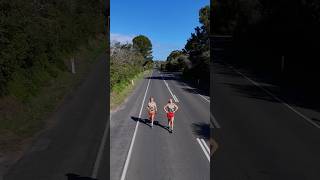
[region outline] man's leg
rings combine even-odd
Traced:
[[[174,117],[172,117],[171,120],[171,130],[173,130],[174,124]]]
[[[152,114],[151,117],[151,126],[153,127],[154,118],[154,114]]]

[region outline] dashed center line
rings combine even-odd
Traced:
[[[164,79],[162,74],[160,74],[165,84],[171,95],[175,102],[179,102],[179,101],[175,95],[174,95],[169,87],[169,86],[165,79]]]

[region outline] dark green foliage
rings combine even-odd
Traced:
[[[11,94],[15,96],[20,96],[18,92],[25,90],[34,93],[46,81],[57,76],[60,70],[65,72],[66,68],[63,60],[76,51],[78,47],[87,43],[89,39],[93,38],[100,33],[104,33],[104,25],[105,8],[102,1],[94,0],[53,0],[45,1],[23,0],[1,0],[0,5],[0,95]],[[27,98],[22,95],[22,99]]]
[[[188,59],[187,55],[182,51],[178,50],[173,50],[167,58],[166,64],[165,65],[165,69],[169,71],[183,71],[186,66]]]
[[[166,64],[161,68],[165,68],[168,71],[182,71],[185,77],[198,79],[209,80],[210,66],[209,40],[210,12],[210,6],[205,6],[199,10],[199,22],[202,24],[201,27],[196,27],[194,33],[192,33],[190,38],[188,39],[184,49],[180,51],[181,50],[176,50],[171,52],[167,59]]]
[[[209,80],[210,66],[210,59],[209,38],[209,34],[210,10],[209,6],[205,6],[205,7],[200,9],[199,14],[200,15],[199,20],[202,25],[200,26],[202,27],[196,27],[195,29],[195,33],[192,33],[190,38],[188,39],[184,49],[183,48],[183,52],[187,54],[188,56],[189,63],[187,63],[184,69],[184,75],[189,77],[206,80]]]
[[[145,59],[140,52],[139,52],[134,49],[132,44],[124,44],[116,43],[111,46],[111,51],[110,74],[110,82],[111,90],[116,92],[120,92],[127,84],[129,84],[131,79],[136,75],[144,71],[144,70],[152,68],[153,64],[153,60],[145,60]]]
[[[298,0],[294,1],[284,0],[275,1],[261,0],[215,0],[213,5],[214,9],[213,20],[214,34],[229,34],[233,36],[233,58],[229,59],[236,63],[249,68],[256,72],[268,77],[273,77],[273,81],[281,83],[286,83],[291,81],[292,84],[302,83],[306,83],[305,79],[307,79],[319,76],[318,63],[319,56],[320,28],[320,2],[315,0]],[[281,56],[285,56],[285,63],[284,70],[281,71]]]
[[[199,14],[199,20],[201,24],[203,24],[206,29],[207,32],[210,32],[210,6],[208,5],[206,6],[205,7],[200,9]]]
[[[152,44],[148,37],[142,35],[138,35],[140,36],[137,36],[132,40],[133,44],[133,48],[142,54],[143,57],[147,60],[152,60]]]

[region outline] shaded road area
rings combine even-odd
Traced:
[[[171,73],[161,72],[154,70],[152,74],[144,79],[128,99],[126,103],[118,111],[113,113],[110,124],[111,147],[110,151],[111,160],[110,164],[111,168],[111,180],[125,179],[136,180],[162,179],[160,180],[181,179],[192,180],[197,179],[206,180],[210,179],[210,158],[207,157],[209,144],[210,128],[210,98],[204,94],[197,93],[195,88],[192,88],[182,81],[177,73]],[[179,111],[176,113],[174,130],[172,134],[167,130],[167,120],[163,107],[171,96],[179,107]],[[154,128],[151,128],[147,118],[146,106],[150,96],[153,96],[158,106],[158,112],[156,116]]]
[[[320,158],[320,124],[315,120],[320,118],[320,114],[316,109],[308,108],[297,103],[293,104],[285,97],[272,91],[272,85],[258,82],[243,70],[232,67],[217,60],[212,66],[213,76],[213,92],[214,100],[212,103],[214,116],[222,127],[213,130],[214,138],[219,143],[219,148],[215,153],[212,163],[213,169],[212,175],[214,180],[279,180],[287,179],[294,180],[315,180],[320,179],[320,170],[319,166]]]
[[[97,155],[101,145],[101,141],[105,131],[108,120],[107,115],[108,103],[106,61],[105,55],[100,57],[98,61],[82,84],[78,87],[76,91],[66,97],[65,101],[53,115],[50,121],[55,122],[48,131],[42,132],[25,154],[9,171],[4,177],[4,180],[59,180],[78,179],[85,178],[90,179],[95,176],[99,179],[108,179],[109,176],[103,174],[103,168],[109,168],[109,154],[105,153],[100,158],[106,160],[101,162],[99,167],[95,167],[97,160]],[[95,172],[95,169],[100,170]]]

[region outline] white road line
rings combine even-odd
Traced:
[[[109,126],[111,117],[110,118],[107,122],[105,127],[103,135],[99,148],[97,156],[94,164],[93,171],[91,177],[95,179],[97,176],[100,165],[102,158],[102,157],[104,150],[105,145],[107,138],[107,134],[109,130]]]
[[[294,112],[307,121],[313,125],[318,128],[320,128],[320,126],[309,118],[304,115],[298,111],[296,110],[288,104],[284,102],[284,101],[277,97],[267,90],[259,85],[260,84],[256,82],[247,77],[243,74],[237,70],[230,66],[233,70],[241,75],[249,81],[261,89],[266,93],[284,105]]]
[[[178,100],[172,92],[171,89],[170,89],[168,84],[163,77],[163,76],[164,75],[160,74],[165,84],[171,95],[175,102],[180,102]]]
[[[202,98],[208,102],[210,103],[210,100],[209,100],[200,94],[195,90],[193,89],[195,88],[192,88],[185,83],[183,83],[184,85],[185,86],[189,88]]]
[[[213,123],[214,127],[218,128],[222,128],[221,127],[211,112],[210,115],[210,116]]]
[[[138,130],[139,121],[137,121],[135,128],[135,129],[132,140],[130,146],[127,156],[124,167],[123,172],[122,170],[121,180],[124,180],[126,176],[127,171],[131,156],[133,145],[135,140],[136,134]],[[146,96],[150,82],[151,79],[149,79],[146,90],[144,96],[141,106],[141,107],[138,118],[140,119]],[[153,73],[152,71],[151,75],[152,77],[152,73]]]
[[[202,139],[200,139],[208,153],[209,154],[210,154],[210,150],[205,141],[203,140],[205,139],[200,138]]]
[[[178,97],[177,99],[176,95],[174,95],[175,101],[178,102],[179,102]]]
[[[209,162],[210,162],[210,157],[208,153],[205,149],[203,145],[199,139],[198,137],[197,140],[203,151],[205,155]]]

